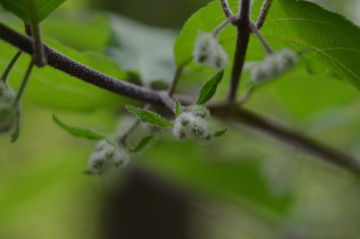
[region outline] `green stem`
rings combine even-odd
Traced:
[[[232,15],[228,17],[227,18],[227,19],[217,26],[215,30],[214,29],[213,34],[213,35],[215,39],[218,35],[228,24],[233,23],[237,21],[238,21],[239,17],[238,15]]]
[[[30,21],[31,31],[31,35],[33,39],[33,47],[34,51],[33,55],[34,61],[36,66],[40,67],[44,67],[46,65],[46,61],[41,37],[41,33],[39,23],[37,19],[36,10],[34,4],[32,0],[27,0],[27,5]]]
[[[27,84],[30,77],[30,75],[34,65],[34,61],[32,59],[29,65],[22,81],[19,89],[16,96],[15,100],[15,104],[18,104],[22,98],[23,94]]]
[[[5,83],[7,79],[9,74],[13,68],[15,64],[21,55],[22,53],[21,49],[20,51],[19,49],[12,59],[6,68],[1,76],[0,81],[3,81]]]

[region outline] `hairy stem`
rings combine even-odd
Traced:
[[[247,110],[240,108],[235,108],[231,105],[227,104],[221,105],[208,105],[212,114],[220,119],[226,120],[230,120],[238,122],[267,134],[277,137],[289,144],[302,148],[307,152],[320,157],[336,165],[343,167],[360,175],[360,167],[358,162],[353,158],[345,154],[302,135],[301,133],[287,129],[279,125],[272,123],[265,118]],[[45,53],[49,60],[48,65],[79,79],[111,92],[138,100],[145,101],[148,103],[161,105],[165,106],[163,92],[155,91],[124,82],[98,72],[75,61],[65,56],[49,47],[44,44]],[[31,39],[15,32],[0,23],[0,38],[25,52],[32,55],[32,46]],[[176,97],[185,105],[193,103],[193,100],[188,97],[180,95]]]
[[[17,51],[17,52],[9,63],[1,76],[0,81],[6,82],[7,78],[8,78],[9,74],[13,68],[15,64],[21,55],[22,51],[20,50]]]
[[[175,72],[174,77],[168,91],[168,95],[171,97],[172,96],[174,92],[179,79],[183,70],[184,66],[180,66],[182,67],[177,67]]]
[[[251,31],[249,26],[250,22],[250,10],[251,4],[250,0],[242,0],[241,5],[240,12],[240,16],[238,21],[236,25],[237,29],[237,34],[236,47],[233,65],[232,71],[231,82],[228,93],[228,103],[233,103],[236,99],[236,95],[239,87],[240,79],[245,61],[247,49],[248,47],[250,36]]]
[[[221,23],[221,24],[217,26],[213,32],[213,36],[216,38],[221,31],[230,23],[234,23],[235,22],[238,20],[238,16],[237,15],[234,15],[227,17],[227,19]]]
[[[261,9],[260,14],[257,20],[256,24],[258,29],[261,29],[265,21],[270,8],[273,1],[274,0],[265,0]]]
[[[220,105],[211,107],[211,114],[225,120],[240,122],[250,127],[273,136],[286,143],[305,150],[309,153],[321,158],[328,162],[351,171],[360,176],[360,162],[348,155],[337,150],[322,144],[305,136],[298,132],[286,128],[268,120],[254,113],[244,109],[238,108],[233,108],[231,109],[227,106]],[[227,107],[227,111],[223,109]]]
[[[262,34],[259,30],[257,26],[254,22],[250,22],[250,26],[251,30],[260,42],[267,54],[273,54],[273,51],[270,45]]]
[[[19,103],[22,98],[25,89],[29,79],[34,65],[34,61],[32,59],[31,62],[30,62],[26,72],[20,86],[19,90],[17,92],[15,100],[15,103]]]
[[[226,17],[229,17],[233,15],[229,7],[227,0],[220,0],[220,3],[222,7],[224,13]]]

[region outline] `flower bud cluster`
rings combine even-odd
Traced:
[[[289,49],[285,48],[281,50],[268,55],[264,60],[255,66],[253,68],[251,72],[251,78],[252,82],[257,84],[262,83],[273,78],[276,78],[281,76],[287,72],[295,68],[298,62],[298,57],[297,53]]]
[[[15,98],[14,93],[10,86],[4,82],[0,81],[0,135],[5,134],[12,134],[14,131],[16,127],[16,123],[18,115],[19,109],[20,111],[19,107],[15,102]]]
[[[206,33],[201,35],[196,39],[195,46],[193,54],[195,62],[200,65],[205,66],[211,66],[216,69],[219,70],[223,69],[229,64],[228,57],[227,53],[226,52],[222,47],[214,36],[210,33]]]
[[[118,167],[126,165],[130,159],[129,152],[124,148],[119,146],[105,139],[98,142],[95,147],[89,159],[88,165],[91,172],[97,175],[100,175],[114,167]]]
[[[174,136],[180,141],[192,140],[197,142],[204,143],[212,141],[214,137],[214,132],[209,128],[208,122],[210,115],[209,111],[203,106],[199,105],[193,105],[185,109],[185,111],[178,116],[175,121],[174,126],[172,131]]]

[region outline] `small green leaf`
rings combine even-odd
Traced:
[[[214,137],[219,137],[225,134],[228,130],[226,127],[225,129],[218,131],[217,130],[214,134]]]
[[[46,18],[60,6],[65,0],[0,0],[0,4],[7,10],[15,14],[25,22],[29,22],[33,20],[38,23],[42,21]]]
[[[77,137],[86,138],[92,140],[98,140],[103,139],[106,137],[104,135],[97,132],[91,129],[86,128],[82,127],[78,127],[70,126],[61,121],[54,115],[53,114],[53,119],[57,125],[64,129],[65,130],[72,135]]]
[[[200,91],[199,97],[196,103],[197,104],[202,105],[200,104],[204,104],[212,98],[216,91],[218,85],[221,81],[223,77],[224,73],[224,71],[220,71],[213,77],[203,85]]]
[[[166,131],[166,129],[159,132],[159,133],[144,137],[139,142],[134,148],[130,150],[130,152],[135,153],[139,153],[143,151],[148,148],[149,148],[155,144]]]
[[[127,104],[126,109],[131,113],[132,113],[138,117],[144,122],[145,122],[163,127],[166,127],[173,126],[173,124],[169,122],[168,122],[160,116],[153,112],[145,110],[128,105]]]
[[[176,104],[176,114],[179,115],[181,114],[181,107],[179,102],[177,99]]]
[[[10,143],[15,143],[19,137],[20,135],[22,125],[20,124],[22,123],[21,118],[21,113],[20,108],[17,112],[16,119],[16,127],[15,131],[11,136]]]

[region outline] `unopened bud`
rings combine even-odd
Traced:
[[[123,166],[127,164],[130,158],[129,153],[123,148],[113,143],[108,142],[108,140],[102,140],[97,143],[89,159],[88,165],[91,172],[97,175],[101,175],[110,169],[114,167],[118,167]]]

